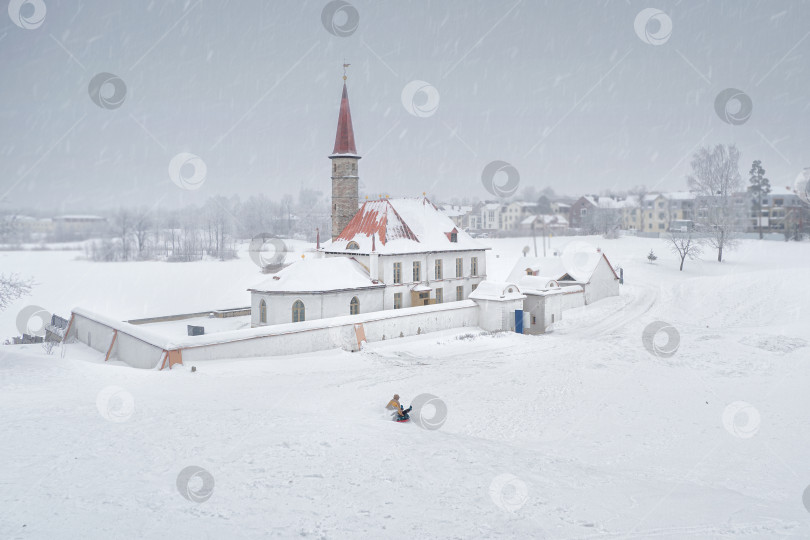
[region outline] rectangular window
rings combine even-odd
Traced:
[[[477,276],[478,274],[478,261],[477,257],[472,257],[471,260],[471,276]]]
[[[435,260],[434,271],[434,279],[439,280],[443,279],[442,261],[441,259],[437,259]]]
[[[456,300],[459,301],[463,300],[464,291],[464,287],[462,286],[457,286],[456,289]]]
[[[477,288],[478,284],[472,284],[471,289],[471,291],[475,291]]]
[[[393,265],[393,283],[398,284],[402,282],[402,264],[399,262],[395,262]]]
[[[421,262],[417,261],[413,261],[413,281],[416,282],[420,282],[421,280]]]
[[[402,293],[394,293],[394,309],[398,309],[402,308]]]
[[[443,301],[443,290],[442,288],[438,288],[435,290],[435,294],[436,304],[441,304]]]
[[[456,258],[456,277],[462,277],[463,275],[463,258]]]

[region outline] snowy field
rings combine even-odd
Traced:
[[[720,265],[709,252],[680,272],[663,239],[570,239],[595,243],[626,273],[620,296],[567,312],[551,333],[541,336],[458,331],[376,343],[359,353],[335,351],[287,357],[211,362],[159,372],[104,365],[96,352],[76,343],[47,357],[38,345],[0,348],[0,538],[575,538],[810,538],[807,451],[810,446],[810,244],[747,240]],[[77,252],[1,252],[0,267],[36,277],[35,292],[0,314],[0,336],[14,335],[16,313],[29,303],[66,316],[75,304],[123,319],[248,305],[247,287],[263,278],[246,256],[231,262],[106,264],[76,260]],[[391,423],[382,407],[396,391],[406,404],[425,392],[437,396],[434,405],[423,408],[423,422]],[[489,240],[489,278],[504,279],[529,239]],[[669,357],[652,355],[642,342],[643,329],[658,320],[677,330]],[[645,260],[651,247],[660,258],[653,265]],[[663,348],[668,337],[661,331],[653,344]],[[554,239],[556,249],[570,240]]]

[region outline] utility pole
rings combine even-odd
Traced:
[[[547,228],[546,221],[547,220],[543,219],[543,249],[544,259],[546,256],[546,244]]]
[[[532,233],[534,249],[534,253],[535,259],[537,256],[537,246],[535,229],[536,217],[535,218],[532,222]],[[544,247],[545,249],[545,245],[544,243]]]

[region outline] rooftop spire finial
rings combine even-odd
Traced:
[[[347,79],[347,68],[352,64],[346,63],[344,56],[343,71],[343,80],[346,81]]]

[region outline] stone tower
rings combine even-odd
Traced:
[[[332,162],[332,231],[331,235],[333,242],[358,211],[358,201],[359,197],[358,186],[359,179],[358,172],[358,162],[360,158],[356,150],[346,85],[344,75],[344,82],[339,115],[336,138],[333,153],[329,157]]]

